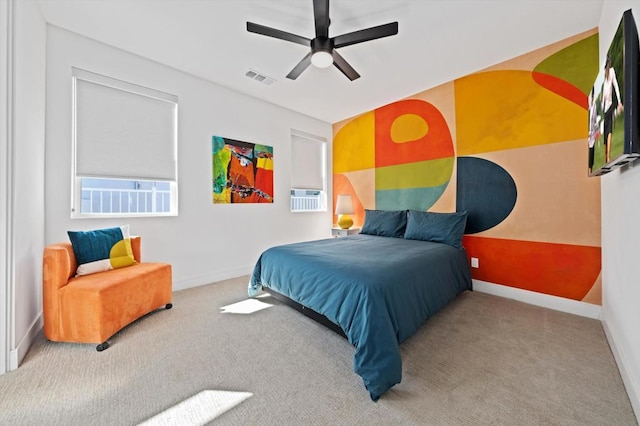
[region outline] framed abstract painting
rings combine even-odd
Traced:
[[[212,203],[217,204],[256,203],[273,203],[273,147],[226,138],[218,136],[212,136],[212,161],[213,165],[212,182]]]

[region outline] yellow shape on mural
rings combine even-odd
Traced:
[[[405,189],[414,188],[424,188],[440,186],[445,184],[450,180],[454,165],[454,157],[423,161],[398,165],[375,168],[375,190]]]
[[[457,149],[459,156],[574,140],[587,137],[587,111],[573,102],[546,89],[535,82],[530,71],[507,70],[486,72],[466,76],[455,81]]]
[[[367,169],[375,167],[374,149],[375,129],[374,111],[370,111],[354,119],[341,128],[335,136],[333,143],[333,173],[343,173],[351,171]]]
[[[424,118],[416,114],[402,114],[395,119],[391,127],[391,139],[396,143],[402,143],[414,141],[424,137],[427,133],[429,129],[428,125],[424,119]]]

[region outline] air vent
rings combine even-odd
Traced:
[[[249,69],[244,75],[248,77],[262,83],[266,85],[270,85],[274,83],[276,80],[263,74],[251,69]]]

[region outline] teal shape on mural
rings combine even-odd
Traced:
[[[457,180],[456,201],[457,211],[468,211],[465,234],[474,234],[490,229],[499,224],[509,216],[515,206],[517,199],[518,190],[514,180],[507,170],[495,163],[485,159],[473,157],[457,157]]]
[[[442,185],[424,188],[414,188],[383,190],[375,190],[376,209],[381,210],[402,210],[409,209],[411,210],[426,211],[439,199],[445,190],[448,182]]]

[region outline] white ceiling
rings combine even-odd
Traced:
[[[49,23],[89,37],[244,93],[331,123],[351,117],[598,26],[603,0],[330,0],[331,25],[329,35],[334,36],[394,21],[400,22],[398,35],[341,48],[339,52],[362,76],[351,83],[337,68],[318,69],[310,66],[297,80],[285,79],[288,73],[308,51],[305,46],[246,32],[246,21],[253,22],[310,38],[314,36],[312,0],[37,0],[44,18]],[[244,76],[250,68],[277,80],[268,86]]]

